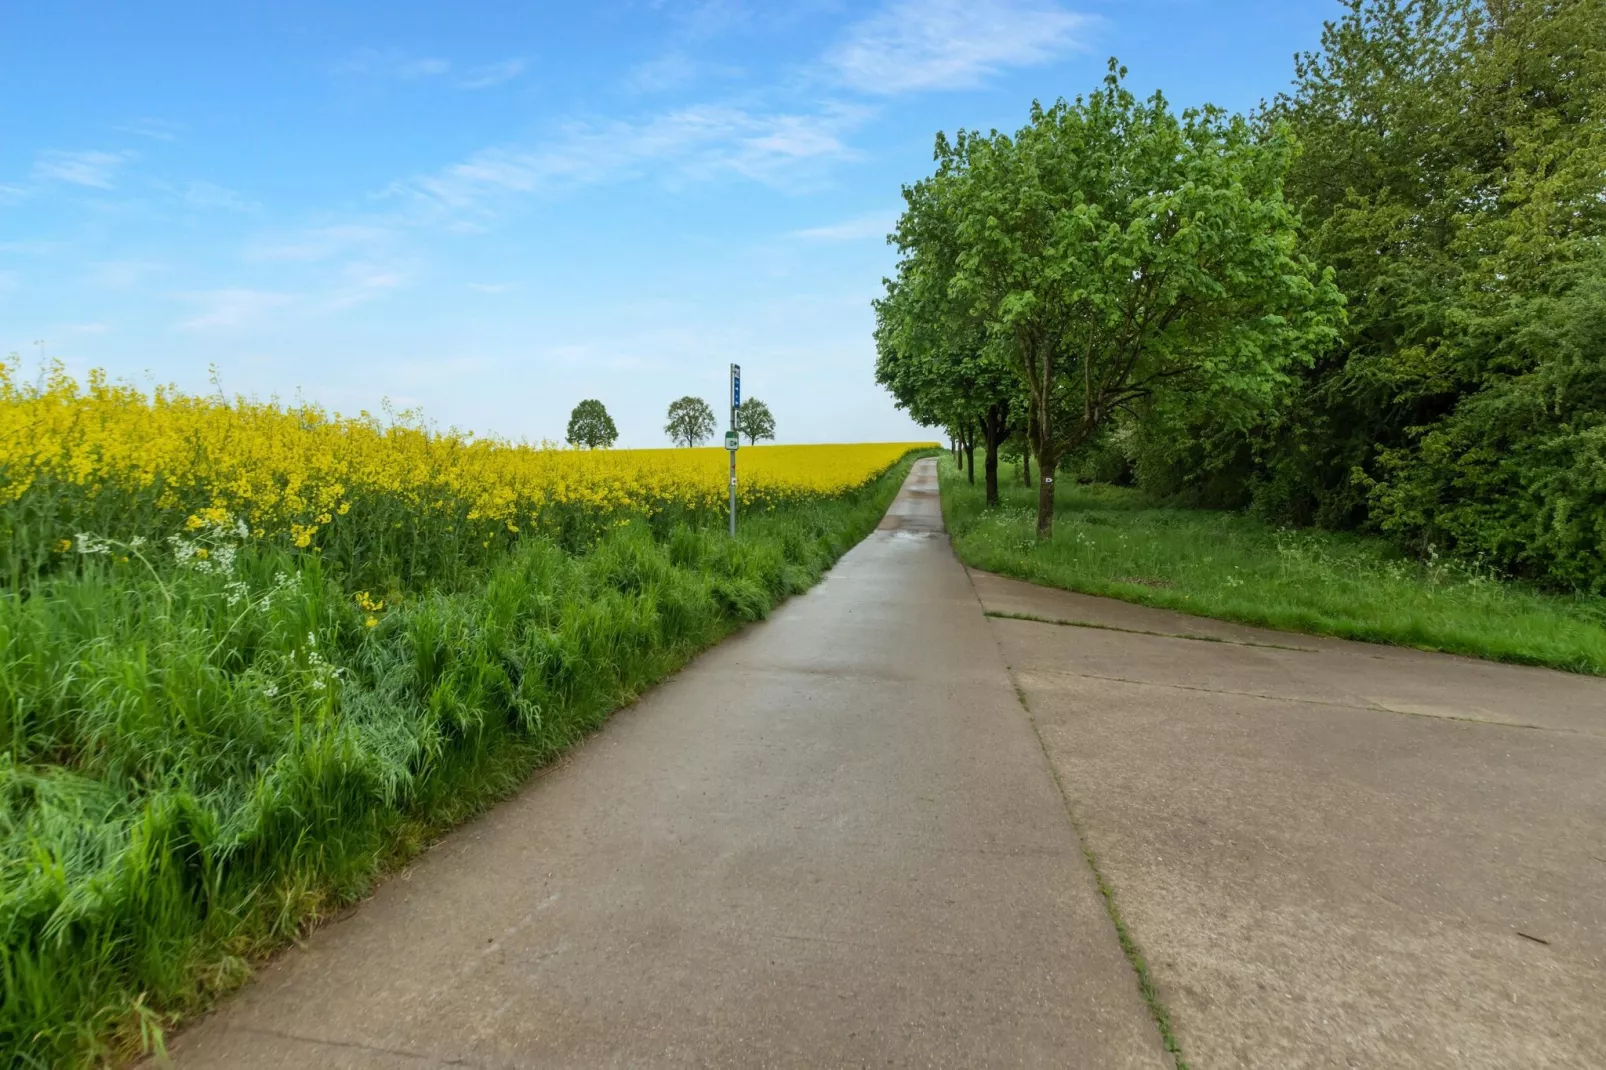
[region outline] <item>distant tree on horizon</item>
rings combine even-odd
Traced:
[[[735,411],[736,429],[740,435],[747,436],[751,445],[761,439],[774,440],[776,424],[773,415],[765,403],[755,397],[742,401]]]
[[[692,396],[685,396],[669,404],[665,431],[677,445],[692,447],[711,437],[715,429],[715,419],[713,411],[705,400]]]
[[[601,401],[594,399],[586,399],[577,404],[571,414],[566,437],[570,445],[591,449],[611,447],[618,438],[617,427]]]

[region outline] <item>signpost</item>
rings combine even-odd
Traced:
[[[737,486],[736,459],[740,435],[737,427],[737,409],[740,403],[740,381],[741,370],[739,364],[731,363],[730,368],[730,421],[725,443],[730,458],[729,473],[729,534],[733,539],[736,534]]]

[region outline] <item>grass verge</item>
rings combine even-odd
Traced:
[[[1549,594],[1453,562],[1408,560],[1380,537],[1274,528],[1239,513],[1159,507],[1136,490],[1097,485],[1059,485],[1054,536],[1045,544],[1034,538],[1035,491],[1020,485],[1018,469],[1001,465],[1001,506],[987,509],[981,484],[970,484],[946,455],[939,464],[944,515],[957,555],[969,566],[1041,584],[1262,627],[1418,648],[1606,676],[1606,598]]]
[[[879,521],[913,460],[910,456],[869,485],[839,498],[789,504],[745,518],[735,541],[713,525],[619,525],[581,554],[541,537],[522,538],[496,563],[374,616],[313,558],[243,546],[222,568],[163,570],[108,553],[23,595],[0,592],[0,1057],[16,1066],[94,1065],[161,1048],[163,1033],[248,977],[252,965],[370,887],[445,830],[517,788],[529,772],[597,728],[609,713],[734,629],[808,586]]]

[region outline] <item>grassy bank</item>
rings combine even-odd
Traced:
[[[1443,562],[1407,560],[1377,537],[1273,528],[1236,513],[1158,507],[1133,489],[1063,483],[1058,488],[1054,539],[1040,546],[1034,538],[1035,491],[1021,486],[1018,468],[1003,465],[1000,508],[988,511],[980,483],[970,485],[946,456],[940,463],[943,508],[956,551],[967,565],[1037,583],[1259,626],[1425,649],[1606,675],[1606,598],[1554,596],[1479,571]]]
[[[247,542],[216,541],[182,568],[131,545],[89,546],[78,567],[38,578],[26,593],[0,592],[0,1016],[0,1055],[11,1065],[89,1064],[159,1045],[161,1032],[241,981],[255,962],[337,906],[365,893],[377,875],[422,848],[434,835],[514,789],[528,772],[595,728],[610,712],[742,623],[761,618],[781,599],[810,587],[836,558],[875,526],[908,469],[908,458],[866,486],[834,498],[794,502],[748,516],[734,542],[712,523],[623,523],[578,553],[542,536],[518,539],[494,562],[378,610],[315,556]]]

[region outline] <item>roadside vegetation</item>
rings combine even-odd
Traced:
[[[162,1032],[244,979],[250,967],[457,822],[495,799],[690,656],[809,585],[880,519],[909,465],[909,445],[744,448],[750,471],[737,539],[724,534],[725,451],[537,450],[263,404],[166,394],[153,398],[99,381],[84,391],[60,375],[42,387],[0,385],[0,832],[0,1062],[23,1066],[89,1065],[160,1046]]]
[[[968,566],[1040,584],[1258,626],[1606,675],[1606,597],[1553,594],[1501,579],[1486,568],[1434,555],[1416,560],[1379,536],[1273,526],[1240,512],[1167,506],[1137,488],[1064,482],[1057,493],[1054,536],[1048,541],[1035,538],[1035,491],[1020,484],[1017,464],[1003,464],[999,505],[988,508],[982,488],[970,482],[951,454],[939,463],[943,508],[956,552]]]
[[[1206,106],[1176,112],[1162,94],[1135,99],[1118,64],[1087,95],[1034,107],[1016,133],[966,131],[937,136],[934,173],[904,189],[906,208],[892,237],[901,258],[877,306],[878,378],[916,419],[942,428],[995,509],[1020,508],[1000,460],[1026,463],[1042,557],[1074,570],[1056,526],[1066,516],[1124,517],[1117,529],[1157,535],[1173,560],[1211,563],[1215,593],[1191,592],[1238,615],[1414,643],[1582,666],[1560,636],[1501,636],[1470,617],[1515,605],[1588,607],[1588,599],[1543,601],[1526,586],[1500,595],[1499,576],[1561,594],[1606,594],[1606,138],[1606,6],[1592,0],[1348,0],[1314,52],[1296,57],[1292,85],[1246,117]],[[1247,575],[1301,553],[1333,563],[1295,570],[1336,602],[1253,584],[1231,589],[1219,568],[1252,531],[1268,534],[1239,564]],[[1227,512],[1082,510],[1075,479],[1135,487],[1150,500]],[[1420,619],[1396,573],[1467,579],[1428,585],[1434,605],[1464,608]],[[1308,532],[1381,535],[1393,550],[1374,542]],[[1378,605],[1345,624],[1343,606]],[[1057,496],[1069,492],[1080,508],[1063,513]],[[1013,533],[1016,515],[988,522]]]

